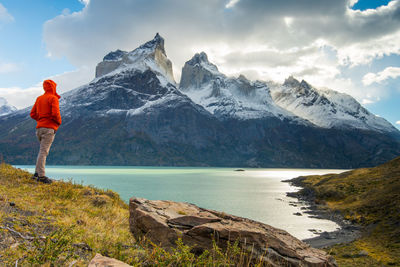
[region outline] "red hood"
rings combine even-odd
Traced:
[[[59,98],[61,97],[57,94],[56,89],[57,84],[54,81],[50,80],[45,80],[43,83],[43,88],[46,93],[49,93],[54,95],[58,97]]]

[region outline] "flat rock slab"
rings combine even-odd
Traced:
[[[95,256],[90,262],[88,266],[89,267],[131,267],[131,265],[129,265],[121,261],[111,258],[103,256],[100,254],[96,254]]]
[[[165,249],[169,250],[176,246],[176,240],[180,237],[185,244],[193,247],[193,251],[199,254],[205,250],[212,250],[212,240],[214,239],[219,247],[223,249],[227,248],[227,241],[233,242],[238,241],[241,248],[248,251],[254,261],[263,260],[267,265],[276,266],[337,266],[335,260],[325,252],[311,247],[307,244],[292,236],[287,232],[259,222],[244,218],[235,216],[212,210],[204,209],[188,203],[156,200],[150,200],[139,198],[130,198],[130,230],[137,239],[144,236]]]

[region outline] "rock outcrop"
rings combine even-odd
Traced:
[[[156,200],[148,200],[140,198],[130,198],[130,230],[137,239],[144,236],[153,242],[168,250],[175,246],[175,242],[180,238],[186,244],[193,247],[193,251],[198,254],[206,250],[212,250],[212,239],[214,239],[219,247],[223,249],[227,248],[227,241],[233,242],[238,241],[239,246],[244,250],[249,252],[253,261],[262,260],[266,265],[277,266],[336,266],[335,260],[323,251],[313,248],[292,236],[287,232],[259,222],[211,210],[204,209],[188,203]]]
[[[95,256],[90,262],[88,266],[89,267],[129,267],[132,266],[125,263],[115,259],[103,256],[99,254],[96,254]]]

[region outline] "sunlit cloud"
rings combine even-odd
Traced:
[[[39,95],[43,94],[43,89],[40,83],[33,86],[26,88],[15,87],[5,88],[0,88],[0,97],[3,97],[9,102],[7,103],[19,109],[24,108],[33,104],[35,100]]]
[[[284,21],[287,26],[290,27],[291,26],[293,22],[293,18],[291,17],[284,17]]]
[[[366,85],[370,85],[374,83],[381,83],[385,81],[390,78],[394,79],[400,76],[400,68],[398,67],[387,67],[382,71],[378,73],[369,73],[364,76],[362,80],[363,84]]]
[[[10,105],[17,107],[19,109],[31,106],[39,95],[43,94],[42,81],[30,87],[25,88],[17,87],[0,88],[0,96],[6,99]],[[44,78],[43,80],[48,79],[52,79],[58,84],[57,89],[58,93],[63,93],[87,83],[91,80],[94,72],[94,70],[85,66],[73,71],[67,72],[57,75]]]
[[[365,105],[374,103],[375,102],[370,99],[362,99],[362,104],[366,104]]]
[[[230,0],[226,5],[225,7],[227,8],[231,8],[235,6],[240,0]]]
[[[396,124],[400,125],[400,120],[395,122],[397,123]]]
[[[83,2],[87,5],[82,11],[61,15],[46,22],[44,26],[44,40],[50,57],[65,58],[74,65],[78,67],[85,65],[92,69],[109,52],[118,49],[130,51],[151,38],[158,32],[165,38],[166,51],[173,64],[175,79],[179,82],[181,67],[197,52],[204,51],[223,73],[234,76],[244,74],[249,78],[281,82],[290,75],[303,79],[318,87],[328,87],[351,95],[366,104],[378,101],[388,92],[379,88],[359,86],[362,81],[356,81],[342,75],[343,68],[371,64],[374,60],[391,55],[400,55],[400,22],[397,18],[400,11],[400,1],[394,0],[385,6],[366,11],[352,10],[355,0],[319,1],[302,2],[293,0],[283,1],[273,0],[269,1],[249,0],[245,1],[233,0],[178,1],[166,0],[161,3],[153,1],[126,1],[122,0],[108,1],[92,0]],[[372,85],[380,76],[374,77],[370,75],[365,84]]]

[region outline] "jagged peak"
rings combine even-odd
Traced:
[[[302,80],[300,84],[300,87],[307,89],[311,89],[311,85],[304,80]]]
[[[250,82],[249,81],[245,75],[241,74],[238,76],[238,80],[246,82]]]
[[[122,59],[124,55],[126,55],[128,52],[118,49],[115,51],[113,51],[109,53],[105,56],[104,55],[103,61],[118,61]]]
[[[207,54],[204,52],[199,52],[201,53],[196,53],[188,62],[187,60],[187,64],[193,65],[198,64],[205,63],[210,64]]]
[[[300,84],[300,82],[291,75],[292,76],[290,76],[287,78],[285,80],[283,84],[284,86],[293,87],[298,87]]]
[[[142,70],[148,68],[152,69],[166,76],[173,83],[175,83],[172,70],[172,62],[167,57],[164,46],[164,40],[158,32],[153,39],[143,44],[137,48],[129,52],[118,50],[108,53],[96,67],[96,78],[111,73],[119,69],[140,69]]]
[[[185,63],[185,66],[189,65],[190,66],[198,66],[205,70],[214,74],[215,75],[221,75],[221,74],[218,69],[217,66],[210,62],[209,62],[207,54],[204,52],[199,52],[201,53],[196,53],[190,60]]]
[[[307,82],[304,79],[300,82],[291,75],[284,81],[283,86],[284,86],[296,89],[296,91],[299,90],[303,92],[307,92],[312,89],[312,86]]]
[[[151,40],[140,46],[138,49],[159,49],[164,55],[165,53],[164,42],[165,42],[163,37],[158,33],[156,33],[155,37]]]

